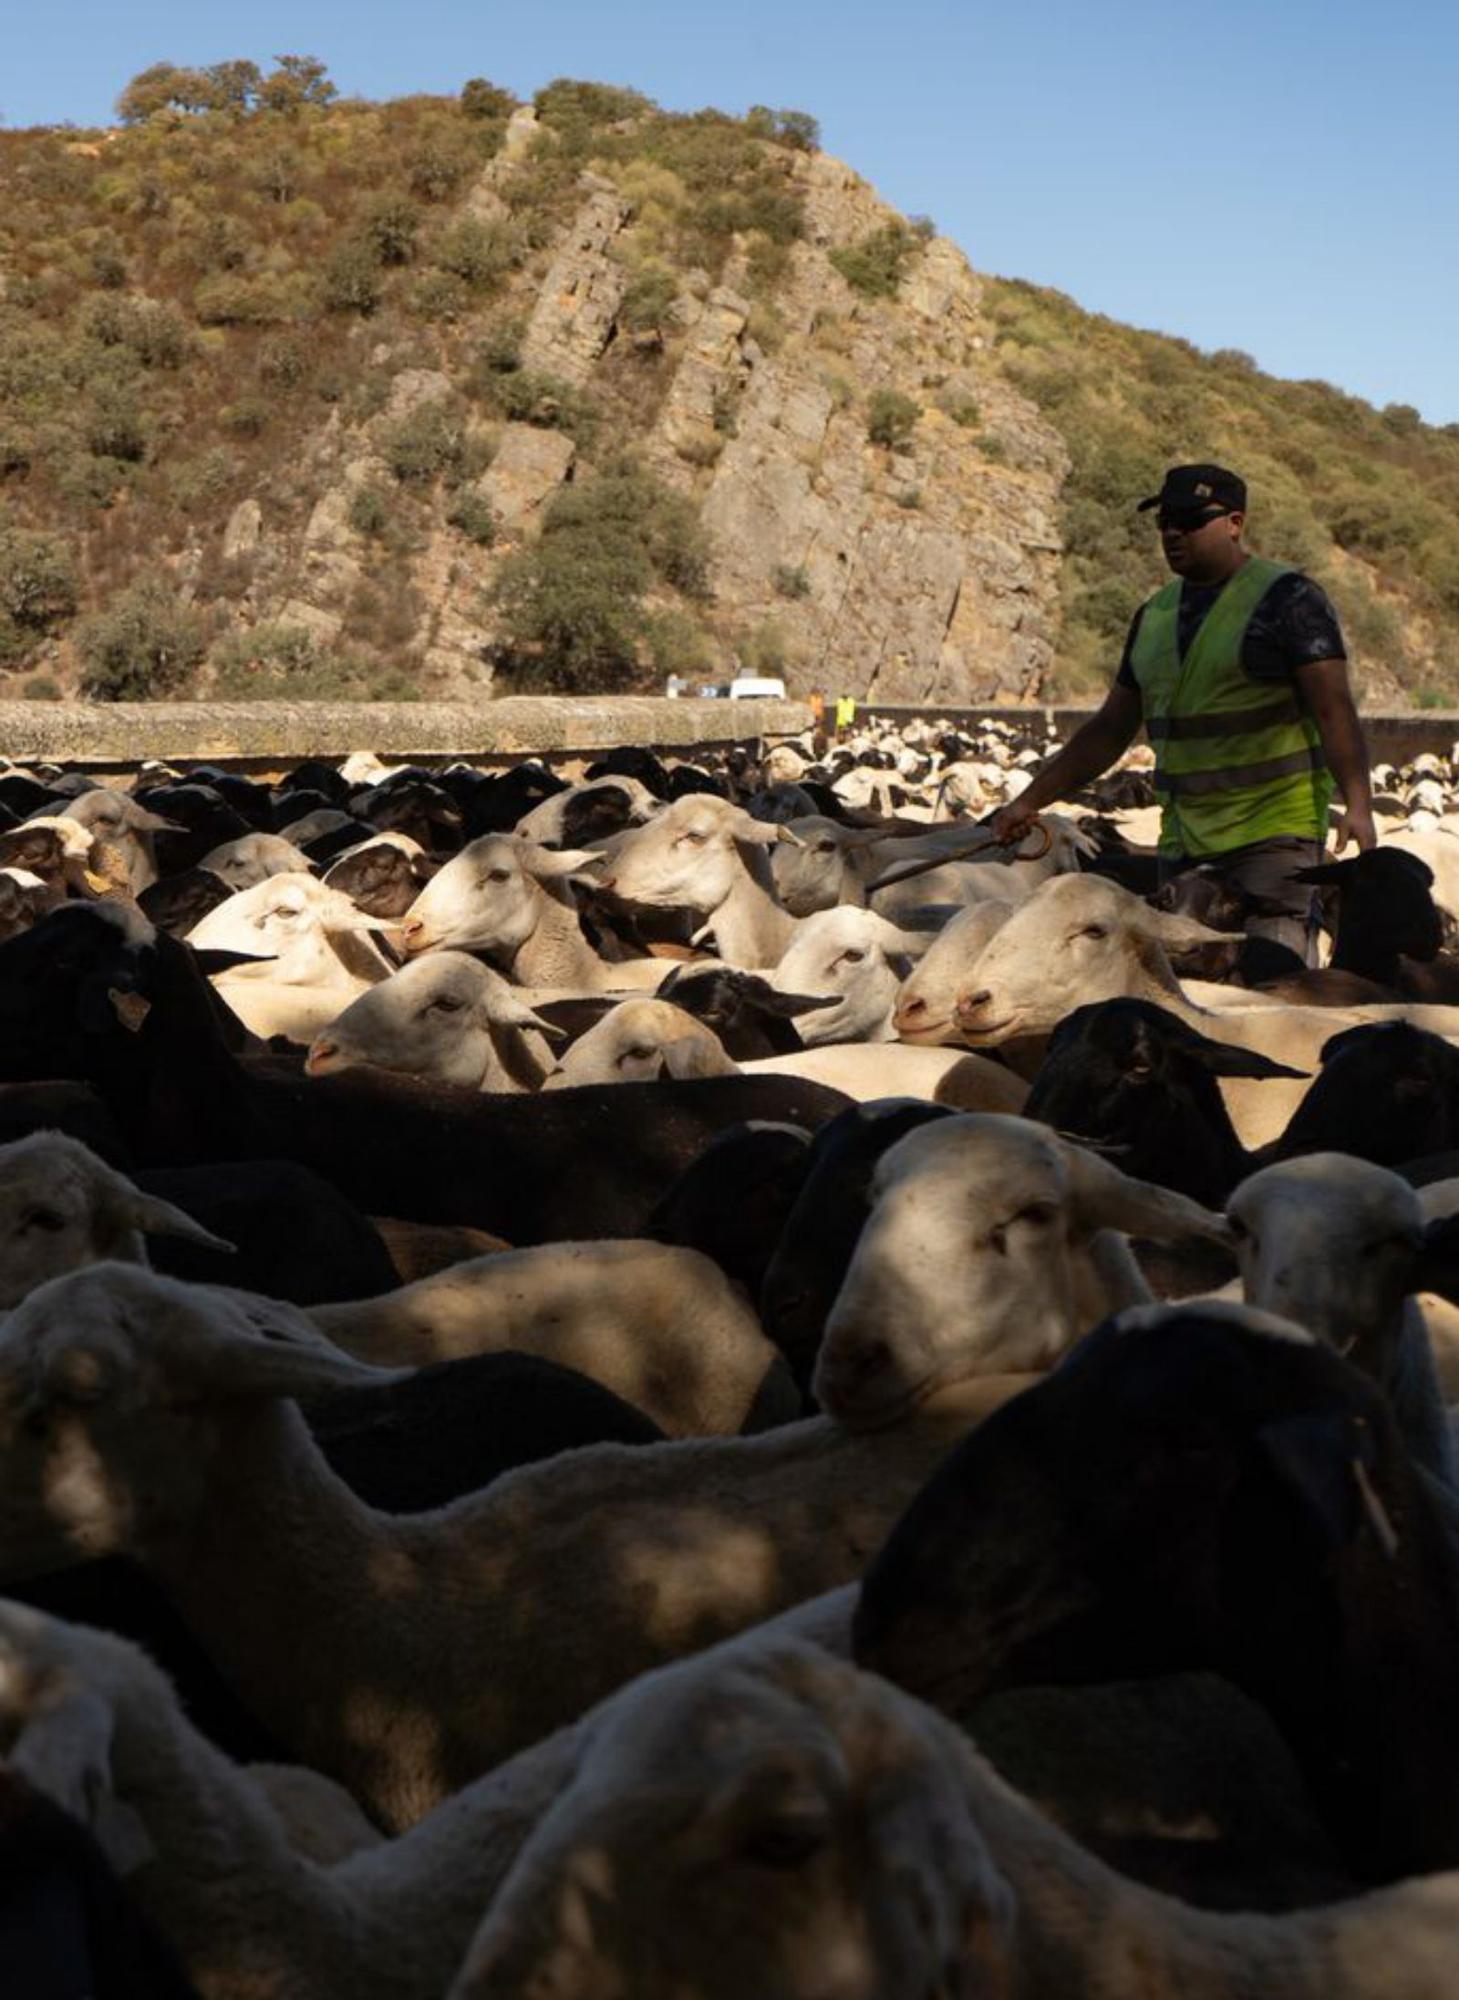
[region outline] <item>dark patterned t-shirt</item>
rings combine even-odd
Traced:
[[[1248,622],[1242,641],[1242,667],[1254,681],[1288,680],[1297,666],[1321,660],[1346,659],[1345,646],[1336,613],[1326,593],[1307,576],[1295,571],[1278,578],[1263,596]],[[1223,586],[1200,586],[1187,581],[1182,582],[1176,639],[1183,658]],[[1136,686],[1130,658],[1143,613],[1143,605],[1129,627],[1117,679],[1121,685]]]

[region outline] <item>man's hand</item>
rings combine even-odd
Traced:
[[[998,810],[986,823],[996,842],[1005,847],[1016,845],[1025,838],[1037,820],[1037,809],[1026,804],[1022,797]]]
[[[1371,810],[1364,805],[1347,809],[1337,832],[1335,851],[1340,854],[1350,841],[1354,842],[1358,851],[1369,851],[1378,845],[1378,837]]]

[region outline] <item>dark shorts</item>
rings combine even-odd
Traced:
[[[1293,879],[1295,870],[1320,864],[1324,857],[1324,843],[1301,837],[1275,837],[1215,856],[1161,858],[1159,872],[1161,884],[1197,865],[1276,907],[1272,913],[1248,917],[1244,927],[1248,935],[1267,938],[1291,948],[1309,965],[1316,964],[1317,910],[1316,890]]]

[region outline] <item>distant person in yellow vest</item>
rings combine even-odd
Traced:
[[[1077,791],[1115,763],[1144,723],[1156,755],[1155,788],[1161,811],[1160,851],[1163,880],[1199,862],[1263,901],[1268,913],[1252,916],[1247,930],[1287,945],[1311,960],[1314,892],[1293,873],[1322,859],[1334,786],[1347,809],[1337,848],[1353,839],[1360,850],[1375,846],[1367,746],[1351,695],[1342,635],[1333,606],[1320,588],[1295,568],[1250,554],[1243,545],[1247,487],[1235,473],[1204,462],[1170,469],[1158,494],[1140,502],[1140,512],[1154,508],[1164,556],[1175,577],[1139,608],[1129,630],[1120,669],[1100,709],[1036,775],[1018,799],[992,817],[991,827],[1004,845],[1020,840],[1036,813]]]
[[[856,712],[856,703],[853,697],[843,695],[837,699],[835,707],[835,720],[837,740],[841,740],[853,728]]]

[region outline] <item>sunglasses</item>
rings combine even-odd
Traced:
[[[1162,533],[1169,529],[1186,534],[1195,532],[1214,521],[1228,516],[1232,510],[1221,508],[1210,509],[1197,507],[1160,509],[1156,517],[1157,529]]]

